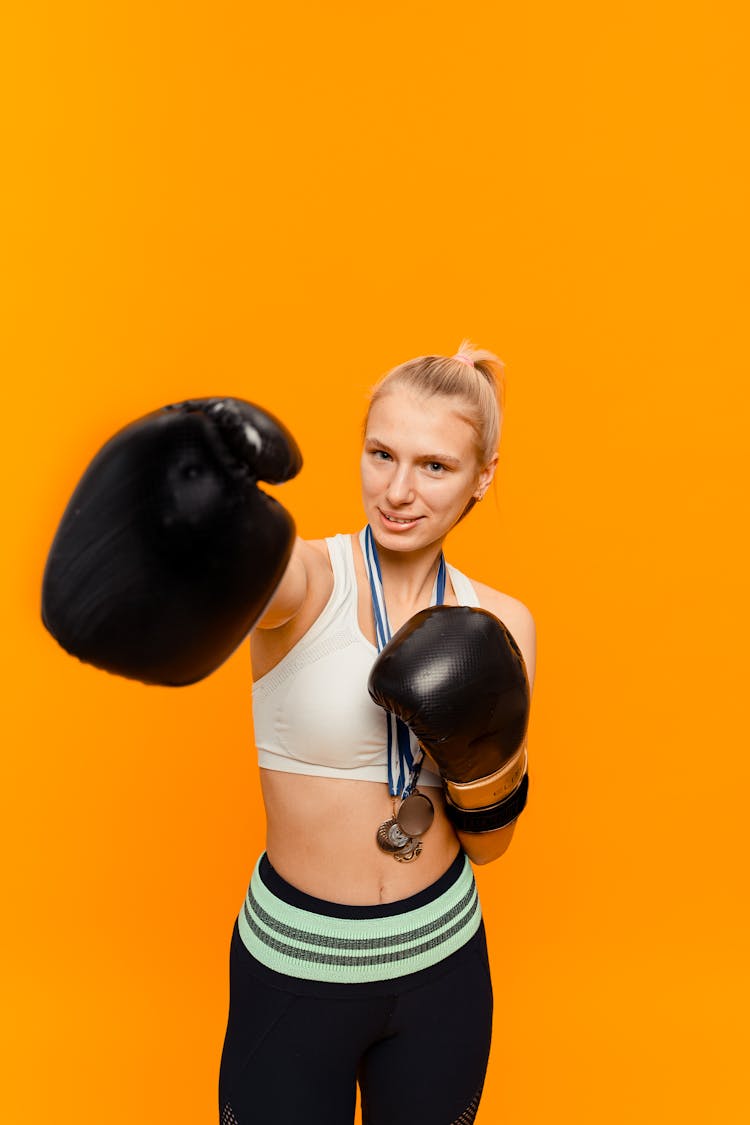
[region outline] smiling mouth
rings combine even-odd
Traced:
[[[387,522],[390,522],[396,524],[409,524],[415,522],[422,517],[417,516],[411,517],[397,517],[391,516],[381,510],[381,514]]]

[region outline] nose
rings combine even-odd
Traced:
[[[394,466],[386,491],[386,501],[394,507],[411,503],[414,498],[415,494],[410,466],[403,464]]]

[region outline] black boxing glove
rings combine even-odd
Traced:
[[[405,722],[438,767],[444,782],[447,816],[458,830],[470,832],[492,831],[513,821],[524,808],[528,789],[526,740],[531,693],[523,657],[514,638],[498,618],[485,610],[462,606],[436,606],[416,613],[392,638],[380,653],[369,676],[368,689],[373,700]]]
[[[94,457],[69,501],[48,555],[42,588],[42,619],[47,629],[67,652],[102,669],[151,684],[186,685],[206,677],[228,657],[256,623],[287,567],[295,537],[295,523],[283,507],[255,486],[258,479],[278,484],[298,474],[303,460],[293,437],[275,417],[252,404],[236,398],[207,398],[183,402],[154,411],[124,427]]]

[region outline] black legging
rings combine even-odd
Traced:
[[[349,984],[304,980],[271,970],[254,958],[243,943],[236,922],[230,952],[230,1010],[221,1063],[219,1101],[221,1125],[352,1125],[357,1081],[361,1091],[364,1125],[470,1125],[475,1120],[489,1055],[492,1014],[492,992],[483,925],[462,948],[434,966],[391,980]]]

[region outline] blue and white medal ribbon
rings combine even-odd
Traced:
[[[386,711],[387,723],[388,774],[389,793],[402,798],[409,796],[414,786],[424,753],[404,722],[391,713]],[[380,653],[392,636],[387,614],[382,582],[382,575],[374,537],[369,524],[360,532],[360,544],[368,573],[375,623],[377,647]],[[444,604],[447,568],[442,551],[430,602],[431,606]]]

